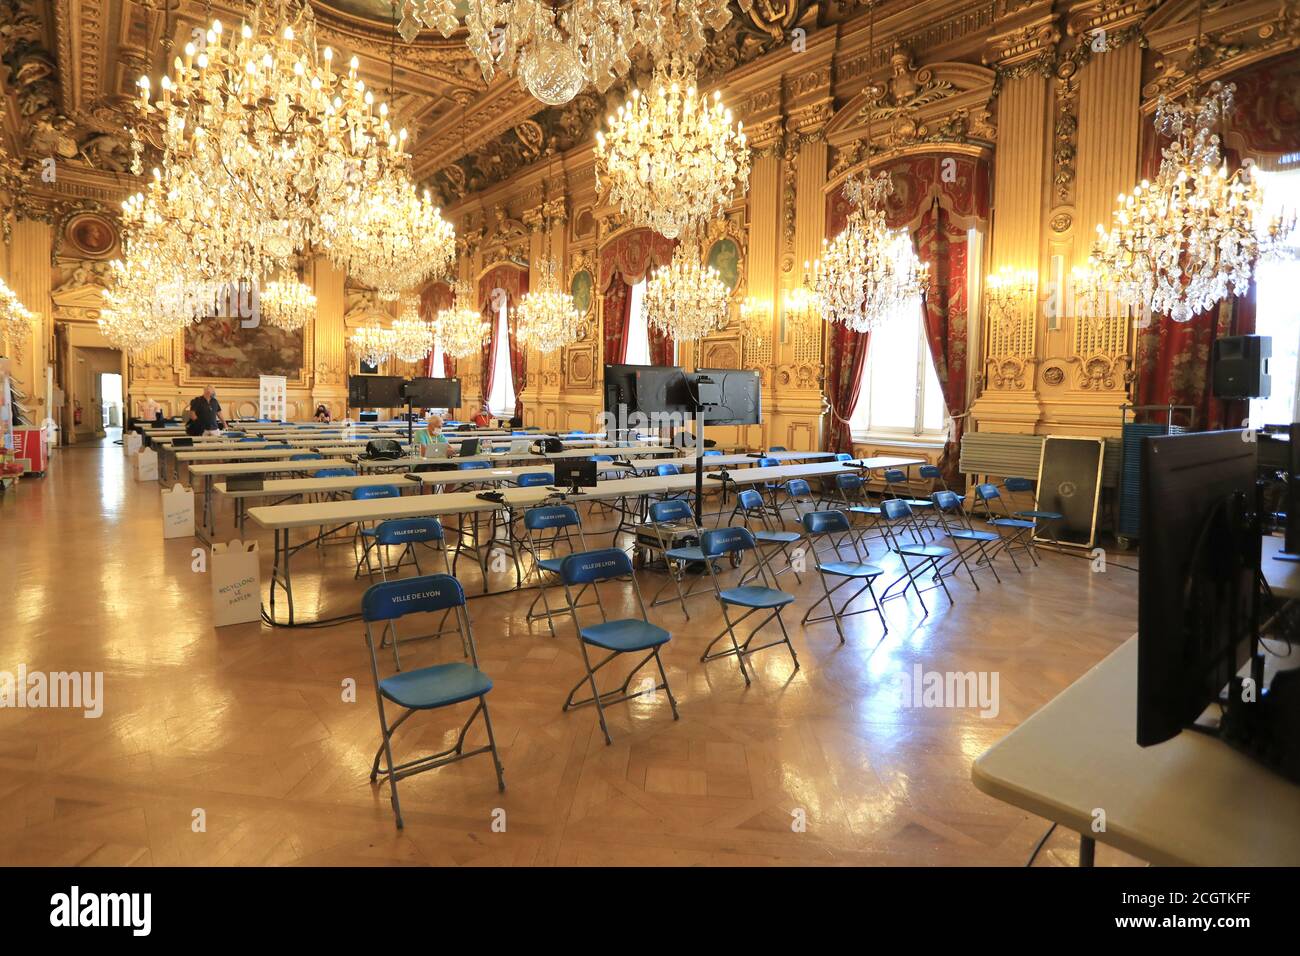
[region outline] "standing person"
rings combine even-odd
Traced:
[[[225,427],[221,415],[221,407],[215,396],[215,389],[211,386],[205,386],[202,395],[193,398],[189,407],[189,420],[186,426],[186,432],[190,435],[204,435],[217,434]]]
[[[493,420],[493,414],[487,402],[484,402],[478,414],[473,417],[472,422],[476,427],[489,427]]]
[[[429,415],[426,422],[426,429],[415,434],[416,443],[419,447],[419,452],[422,457],[428,457],[430,447],[437,446],[444,446],[448,444],[446,437],[442,434],[442,419],[436,415]]]

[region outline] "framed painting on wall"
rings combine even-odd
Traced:
[[[719,239],[710,246],[706,258],[706,264],[717,270],[729,293],[735,293],[740,283],[741,274],[740,249],[735,240],[729,237],[724,237]]]
[[[184,353],[188,378],[192,380],[243,380],[256,383],[262,375],[283,375],[290,384],[302,384],[306,356],[303,330],[291,332],[263,323],[247,328],[239,317],[210,317],[187,326],[184,331]]]

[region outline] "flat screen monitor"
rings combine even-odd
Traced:
[[[1247,516],[1254,505],[1257,444],[1243,440],[1242,430],[1146,437],[1141,451],[1137,743],[1147,747],[1171,738],[1196,720],[1249,658],[1261,541]]]
[[[405,404],[402,394],[403,379],[398,376],[359,375],[349,377],[349,406],[359,408],[397,408]]]
[[[459,407],[461,403],[461,391],[459,379],[453,378],[443,378],[421,377],[406,381],[404,389],[405,397],[417,408],[442,408],[449,409]]]
[[[569,459],[554,461],[554,468],[555,480],[556,487],[567,487],[572,488],[597,486],[597,463],[592,459]]]
[[[699,369],[691,377],[697,399],[701,402],[703,422],[710,425],[756,425],[761,423],[761,398],[760,373],[755,370],[721,369]]]
[[[616,421],[620,421],[620,405],[627,407],[625,414],[629,415],[637,409],[636,400],[636,373],[652,366],[621,364],[605,364],[604,369],[604,410]]]
[[[656,414],[677,414],[688,416],[693,414],[695,405],[693,390],[685,372],[678,366],[649,366],[637,370],[635,374],[635,385],[636,411],[648,416]]]

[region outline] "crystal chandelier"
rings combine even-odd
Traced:
[[[715,268],[703,265],[699,246],[694,242],[683,242],[678,245],[669,264],[656,268],[646,281],[643,307],[648,323],[677,341],[690,341],[703,338],[724,327],[728,320],[729,289]]]
[[[302,328],[315,316],[317,300],[310,287],[294,276],[288,278],[268,281],[262,287],[259,300],[261,317],[273,326],[288,331],[296,331]]]
[[[1101,226],[1088,264],[1114,292],[1121,305],[1139,311],[1168,315],[1173,321],[1186,322],[1228,297],[1246,294],[1258,259],[1279,255],[1295,223],[1293,217],[1269,217],[1264,214],[1262,193],[1249,161],[1230,174],[1215,130],[1233,111],[1234,85],[1214,82],[1205,97],[1185,105],[1159,101],[1155,128],[1170,139],[1154,182],[1143,181],[1128,195],[1120,194],[1109,233]]]
[[[582,318],[576,307],[573,296],[560,288],[557,264],[553,258],[548,258],[540,269],[540,281],[536,289],[532,289],[521,297],[516,313],[517,338],[519,342],[531,346],[544,355],[576,342]]]
[[[332,211],[352,204],[362,185],[406,164],[405,131],[392,129],[386,103],[375,107],[375,97],[356,76],[358,62],[354,57],[346,74],[332,70],[333,50],[316,50],[313,15],[307,0],[256,0],[250,21],[231,33],[217,20],[173,61],[171,74],[163,77],[159,98],[152,100],[150,79],[140,78],[138,106],[145,123],[133,130],[137,175],[144,136],[163,152],[162,165],[152,197],[155,214],[179,226],[191,241],[198,237],[198,268],[209,280],[254,282],[286,267],[293,252],[325,239],[323,223]],[[221,260],[223,250],[237,259],[234,263]]]
[[[16,293],[12,291],[4,281],[0,278],[0,336],[15,344],[21,344],[31,331],[32,322],[37,316],[23,305]]]
[[[363,363],[377,367],[394,354],[395,338],[391,330],[385,329],[376,322],[357,329],[352,336],[351,344]]]
[[[393,355],[403,362],[416,362],[422,360],[434,349],[434,333],[431,325],[420,318],[418,311],[418,300],[407,300],[402,313],[394,322],[391,331]]]
[[[750,158],[742,123],[733,124],[731,111],[722,105],[720,92],[715,92],[711,103],[697,92],[693,67],[676,56],[657,66],[648,95],[634,89],[629,100],[607,119],[608,132],[597,132],[595,156],[597,189],[607,182],[609,199],[633,225],[645,225],[668,238],[674,238],[722,215],[735,197],[746,194],[750,172]]]
[[[667,5],[660,0],[576,0],[555,6],[542,0],[479,0],[470,4],[465,19],[467,43],[489,83],[499,70],[517,77],[532,95],[547,105],[563,105],[588,84],[603,92],[630,69],[632,52],[640,45],[657,61],[674,49],[694,59],[706,48],[706,27],[719,31],[732,17],[725,0],[681,0]],[[461,26],[457,0],[403,0],[404,16],[398,30],[409,43],[418,34],[420,21],[448,37]],[[742,0],[742,8],[748,8],[753,0]]]
[[[376,289],[381,299],[394,301],[402,293],[448,271],[456,255],[454,230],[433,204],[429,192],[419,193],[404,170],[396,170],[362,188],[360,197],[337,217],[331,217],[327,227],[329,258],[357,280]]]
[[[855,207],[844,230],[831,242],[823,241],[823,255],[812,264],[808,282],[817,310],[826,321],[841,323],[856,332],[865,332],[877,327],[897,313],[898,307],[921,293],[928,279],[928,265],[918,260],[906,229],[888,229],[882,206],[892,187],[888,173],[876,177],[850,178],[844,186],[845,196]]]
[[[464,358],[481,351],[489,333],[489,327],[481,312],[472,306],[472,290],[468,283],[457,281],[453,287],[454,295],[453,306],[438,312],[433,323],[435,336],[446,354],[456,359]]]

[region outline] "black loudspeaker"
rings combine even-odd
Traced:
[[[1271,336],[1246,335],[1219,338],[1214,342],[1212,371],[1213,377],[1213,392],[1216,398],[1227,399],[1269,398],[1271,394],[1271,377],[1268,371],[1268,361],[1271,357]]]

